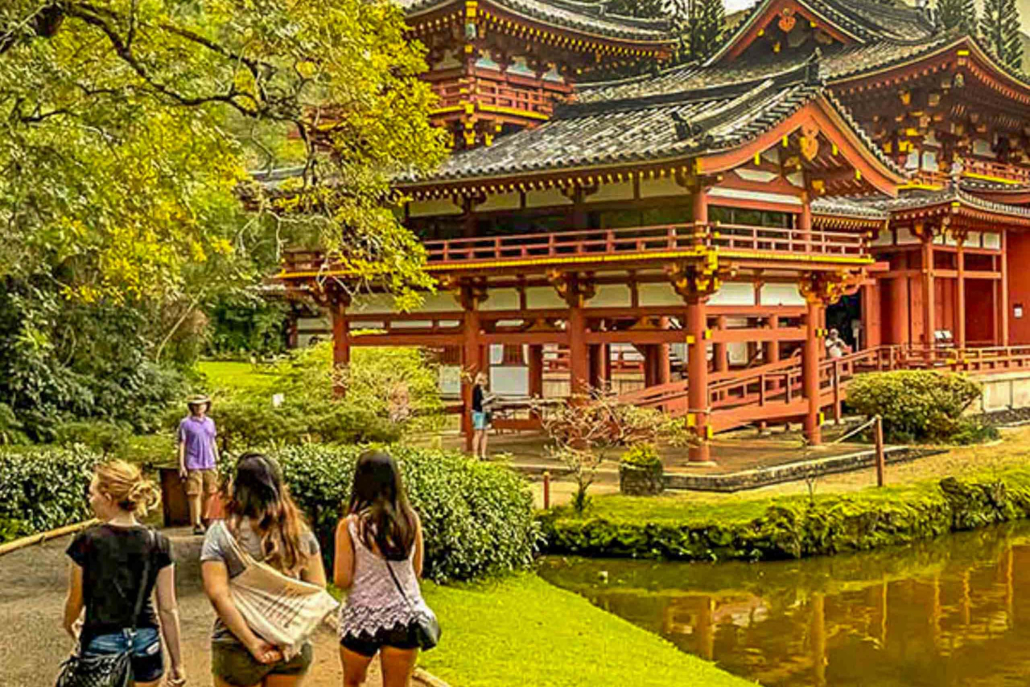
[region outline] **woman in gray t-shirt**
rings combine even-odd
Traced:
[[[236,553],[229,537],[234,537],[238,546],[256,560],[265,562],[286,575],[325,587],[326,579],[318,543],[289,494],[278,465],[274,460],[258,453],[248,453],[239,458],[226,506],[225,527],[214,527],[208,530],[201,553],[204,588],[217,613],[212,639],[212,670],[215,687],[251,687],[265,684],[268,677],[275,676],[275,687],[288,687],[299,683],[312,663],[312,648],[307,643],[298,655],[287,661],[279,649],[259,637],[249,628],[233,602],[229,589],[229,580],[244,571],[245,565]]]

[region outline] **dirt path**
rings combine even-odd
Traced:
[[[45,687],[53,684],[59,664],[72,648],[72,643],[60,626],[67,580],[68,562],[63,552],[70,539],[64,538],[0,556],[0,687]],[[200,537],[181,536],[175,531],[172,538],[177,562],[177,588],[183,633],[185,662],[190,686],[209,687],[213,684],[209,673],[210,657],[208,641],[214,614],[200,587],[199,564]],[[339,687],[342,683],[336,638],[330,629],[318,633],[314,641],[315,664],[304,683],[305,687]],[[376,668],[367,683],[371,687],[379,687],[381,682]]]

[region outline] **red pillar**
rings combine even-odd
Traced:
[[[347,300],[338,296],[333,298],[330,306],[333,335],[333,365],[334,369],[333,382],[334,396],[343,397],[346,391],[345,379],[341,373],[350,363],[349,327],[346,315]]]
[[[805,243],[803,248],[803,252],[810,252],[812,249],[810,243],[812,239],[812,218],[811,207],[807,192],[802,194],[802,208],[798,218],[798,227],[801,238]]]
[[[881,299],[879,282],[863,285],[861,300],[861,311],[863,339],[860,343],[860,348],[876,348],[882,344],[881,321],[880,315]]]
[[[694,462],[710,462],[710,446],[708,442],[709,410],[707,348],[706,330],[707,326],[705,298],[693,298],[688,301],[686,318],[688,367],[688,410],[696,435],[700,440],[700,445],[691,447],[689,451],[689,461]]]
[[[656,383],[660,385],[667,384],[671,381],[671,370],[670,347],[668,343],[662,343],[655,346],[656,364]],[[663,317],[659,319],[659,325],[662,331],[669,329],[669,318]]]
[[[966,310],[965,287],[965,263],[963,247],[960,243],[957,252],[957,272],[956,287],[955,310],[955,343],[960,348],[966,347]]]
[[[528,345],[528,392],[531,397],[540,398],[543,396],[543,345]]]
[[[889,302],[890,306],[890,336],[889,343],[897,345],[907,344],[911,341],[910,336],[909,279],[904,275],[890,280]],[[898,269],[905,269],[907,264],[903,259]]]
[[[713,345],[714,369],[717,372],[725,372],[729,370],[728,348],[726,343],[716,343]],[[724,331],[726,327],[726,316],[720,316],[716,318],[716,327],[719,332]]]
[[[1007,276],[1007,230],[1002,228],[1001,235],[1001,240],[1000,273],[1001,278],[1000,293],[1001,297],[1000,308],[1000,320],[1001,346],[1009,346],[1009,288]]]
[[[924,239],[922,254],[922,259],[923,321],[924,343],[931,347],[935,345],[936,315],[934,274],[934,253],[932,239],[928,238]]]
[[[780,346],[778,341],[767,341],[765,345],[763,362],[767,364],[780,361]],[[767,317],[767,327],[770,329],[778,329],[779,325],[779,318],[775,315]]]
[[[803,350],[803,388],[804,396],[807,400],[807,410],[804,422],[804,432],[811,445],[819,445],[821,441],[821,430],[819,422],[820,404],[819,372],[820,340],[818,333],[822,304],[818,301],[810,301],[807,308],[806,325],[806,337]]]
[[[582,307],[582,302],[578,299],[569,309],[567,332],[569,339],[570,371],[570,387],[572,396],[586,396],[589,392],[589,362],[588,347],[586,341],[586,319]]]
[[[472,393],[475,376],[480,372],[482,353],[479,339],[480,329],[480,320],[476,302],[474,297],[467,297],[463,314],[462,381],[462,431],[465,437],[465,443],[466,451],[471,452],[472,448],[473,432],[471,415],[472,399]]]

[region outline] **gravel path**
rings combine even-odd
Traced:
[[[0,687],[46,687],[54,683],[59,664],[72,648],[72,643],[60,626],[67,581],[68,563],[63,551],[71,539],[67,537],[0,556]],[[198,557],[201,538],[187,535],[181,531],[170,531],[177,564],[177,590],[181,617],[186,668],[190,686],[210,687],[212,683],[209,673],[210,657],[208,638],[215,614],[201,589]],[[343,683],[335,634],[327,628],[315,637],[315,664],[304,683],[305,687],[337,687]],[[367,685],[371,687],[380,687],[379,671],[373,670]]]

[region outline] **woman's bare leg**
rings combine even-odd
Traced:
[[[409,687],[415,666],[418,653],[418,649],[401,649],[385,646],[380,650],[383,682],[383,687]]]
[[[344,687],[359,687],[364,684],[366,677],[368,667],[374,657],[367,657],[341,646],[340,649],[340,656],[344,674],[343,681]]]
[[[305,675],[268,675],[263,682],[263,687],[298,687],[303,681]]]

